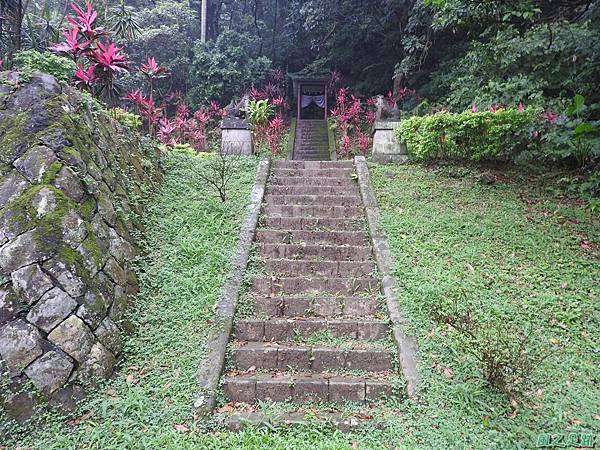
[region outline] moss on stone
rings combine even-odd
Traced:
[[[79,207],[79,212],[83,219],[87,221],[91,221],[96,210],[96,202],[93,197],[89,197],[81,203]]]
[[[49,166],[47,170],[44,174],[42,178],[42,184],[49,184],[55,180],[63,165],[60,161],[55,161]]]
[[[84,259],[83,255],[76,250],[66,245],[59,245],[57,248],[56,258],[68,266],[83,282],[87,287],[96,287],[97,282],[85,266],[83,261]]]
[[[90,255],[94,260],[99,269],[102,265],[103,261],[103,253],[98,243],[96,238],[91,231],[91,225],[90,228],[90,232],[87,238],[83,241],[82,246]]]
[[[0,120],[0,160],[6,163],[11,163],[15,158],[15,151],[17,146],[23,144],[28,133],[24,132],[31,116],[26,112],[22,112],[13,116],[5,116],[1,122]]]

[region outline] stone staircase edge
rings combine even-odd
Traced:
[[[398,349],[398,355],[402,371],[407,381],[407,393],[410,399],[417,400],[419,392],[420,378],[418,367],[418,345],[415,337],[404,333],[408,321],[400,306],[395,290],[396,283],[391,271],[394,265],[387,237],[379,227],[379,210],[375,194],[372,186],[370,174],[365,156],[356,156],[354,160],[360,192],[367,218],[369,229],[369,234],[372,244],[376,262],[382,278],[383,289],[390,318],[392,324],[394,340]]]
[[[210,415],[215,407],[220,378],[225,364],[226,349],[233,330],[233,320],[243,280],[256,230],[272,162],[270,158],[264,158],[259,162],[254,186],[250,196],[250,202],[245,219],[241,227],[236,251],[233,257],[233,267],[227,278],[221,295],[217,303],[214,323],[207,339],[208,348],[204,356],[199,363],[196,377],[198,390],[192,407],[194,418],[198,419]]]

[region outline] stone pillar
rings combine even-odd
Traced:
[[[386,164],[393,163],[398,164],[408,162],[408,157],[405,145],[396,138],[395,131],[401,123],[398,121],[377,121],[374,125],[373,150],[373,160],[377,162]]]
[[[221,124],[222,135],[221,150],[224,154],[232,154],[253,155],[252,135],[246,120],[237,118],[225,118]]]

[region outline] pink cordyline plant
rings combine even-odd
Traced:
[[[139,70],[145,77],[149,86],[150,94],[153,95],[154,91],[155,82],[160,79],[167,78],[170,74],[166,67],[159,66],[155,58],[151,57],[147,59],[146,63],[142,64]]]
[[[283,134],[284,128],[284,122],[283,118],[279,115],[278,115],[271,120],[270,120],[268,125],[267,132],[267,142],[272,154],[275,155],[279,153],[281,143],[281,139]]]
[[[75,3],[71,3],[70,8],[76,13],[76,17],[67,16],[67,20],[73,29],[78,29],[86,37],[88,41],[93,41],[103,36],[111,34],[102,27],[95,27],[94,25],[98,15],[96,11],[93,8],[91,2],[88,1],[86,5],[86,10],[84,10]]]
[[[559,114],[552,111],[545,111],[539,114],[539,116],[543,119],[552,124],[554,124],[557,120],[559,116]]]
[[[97,78],[95,75],[96,65],[94,64],[90,65],[86,70],[82,64],[78,64],[77,69],[75,74],[76,80],[76,85],[85,87],[86,89],[91,90],[95,82],[96,84]]]
[[[166,145],[174,145],[180,143],[174,137],[174,133],[176,129],[175,125],[167,118],[162,118],[159,122],[160,127],[159,128],[158,137],[161,142]]]
[[[93,92],[96,85],[100,88],[95,90],[97,94],[103,94],[108,98],[109,104],[113,105],[113,97],[116,92],[115,85],[116,77],[131,70],[127,60],[127,55],[122,52],[122,48],[107,40],[103,42],[99,39],[111,34],[102,28],[96,26],[97,12],[93,9],[92,5],[88,0],[85,10],[74,3],[69,6],[76,15],[67,17],[67,21],[70,27],[62,33],[65,41],[50,47],[50,51],[68,56],[76,62],[77,68],[75,75],[77,85]]]
[[[351,94],[347,88],[343,88],[337,91],[337,104],[331,111],[331,118],[336,122],[336,132],[338,136],[338,147],[341,155],[346,157],[350,156],[352,149],[356,149],[363,155],[367,154],[371,146],[370,129],[376,118],[376,102],[374,98],[369,99],[364,102],[359,98]]]
[[[148,131],[152,134],[154,133],[155,126],[162,116],[163,111],[162,107],[158,107],[155,103],[153,96],[147,97],[142,94],[140,90],[136,90],[129,93],[124,99],[131,102],[137,106],[140,114],[143,116],[146,121],[148,127]]]
[[[371,139],[369,135],[360,131],[358,133],[358,145],[362,155],[366,155],[368,152],[371,146]]]

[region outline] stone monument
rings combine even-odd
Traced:
[[[253,155],[252,135],[248,125],[247,120],[236,117],[230,117],[223,119],[221,125],[222,134],[221,143],[221,152],[224,154]]]
[[[377,121],[374,125],[373,150],[373,160],[379,163],[388,164],[392,163],[397,164],[408,162],[408,157],[405,145],[397,138],[395,130],[399,127],[401,121]]]

